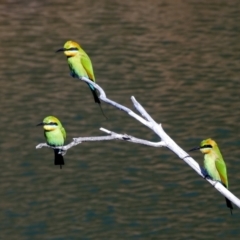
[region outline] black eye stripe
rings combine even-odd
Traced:
[[[54,122],[49,122],[51,123],[47,123],[44,125],[57,126],[58,124]]]
[[[68,49],[65,50],[70,51],[78,51],[78,48],[74,48],[72,47]]]
[[[212,148],[212,146],[210,145],[205,145],[200,148]]]

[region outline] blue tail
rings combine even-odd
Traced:
[[[96,103],[101,104],[100,100],[97,94],[97,90],[95,89],[93,85],[89,84],[88,85],[93,95],[94,99]]]
[[[93,95],[95,102],[99,104],[101,111],[103,115],[106,119],[108,119],[106,115],[105,115],[101,106],[101,103],[99,98],[97,94],[97,90],[95,89],[93,85],[89,84],[88,85]]]

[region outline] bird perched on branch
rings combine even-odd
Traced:
[[[228,181],[226,164],[225,163],[221,153],[216,142],[210,138],[205,140],[204,140],[200,143],[200,147],[196,147],[190,150],[190,151],[199,150],[204,154],[204,167],[206,170],[209,176],[213,180],[221,182],[225,188],[226,187],[228,190]],[[231,202],[229,199],[225,198],[227,207],[230,209],[232,215],[232,213],[233,207]]]
[[[78,78],[85,77],[89,79],[94,82],[95,82],[95,78],[91,61],[89,57],[86,52],[82,49],[80,45],[76,42],[69,40],[64,44],[63,48],[58,49],[56,52],[60,52],[63,51],[67,58],[68,65],[70,70],[70,75],[75,78]],[[99,105],[104,116],[105,116],[101,107],[101,103],[99,98],[97,92],[96,88],[91,84],[87,83],[93,95],[94,101],[99,104]]]
[[[44,117],[43,122],[40,123],[36,126],[43,126],[44,131],[44,135],[46,139],[48,145],[55,147],[62,146],[64,145],[64,142],[66,138],[66,133],[61,123],[56,117],[52,116],[49,116],[45,118]],[[63,164],[64,166],[64,159],[59,149],[54,149],[55,159],[55,165],[60,165],[60,167],[61,169]]]

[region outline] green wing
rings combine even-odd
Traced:
[[[91,61],[88,55],[81,49],[81,63],[83,67],[87,73],[88,77],[93,81],[95,82],[95,78],[92,65]]]
[[[223,159],[222,158],[218,158],[215,162],[216,167],[221,179],[222,183],[228,188],[228,184],[227,171],[225,163]]]
[[[66,139],[66,132],[64,128],[62,127],[61,126],[61,130],[64,140]]]

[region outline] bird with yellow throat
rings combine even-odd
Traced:
[[[44,131],[44,135],[46,139],[48,145],[55,147],[62,146],[64,145],[64,142],[66,138],[66,132],[61,123],[56,117],[52,116],[47,116],[49,117],[45,117],[42,122],[37,125],[38,126],[43,126]],[[55,159],[54,163],[56,164],[54,165],[60,165],[60,167],[61,169],[63,164],[64,166],[64,159],[59,149],[54,149]]]
[[[65,56],[67,57],[67,61],[70,71],[70,75],[74,78],[78,78],[85,77],[94,82],[96,82],[93,69],[92,63],[89,56],[87,54],[81,47],[77,42],[70,40],[64,44],[63,48],[58,49],[56,52],[64,52]],[[101,107],[101,103],[96,89],[92,84],[88,83],[87,83],[92,93],[95,102],[98,103],[104,116],[107,118],[103,112],[102,108]]]
[[[224,187],[229,188],[226,165],[216,142],[210,138],[205,140],[201,142],[199,147],[195,147],[189,151],[200,150],[204,155],[204,168],[206,169],[207,173],[212,180],[218,181],[222,183]],[[225,198],[227,206],[230,210],[232,214],[233,207],[231,202],[229,199]]]

